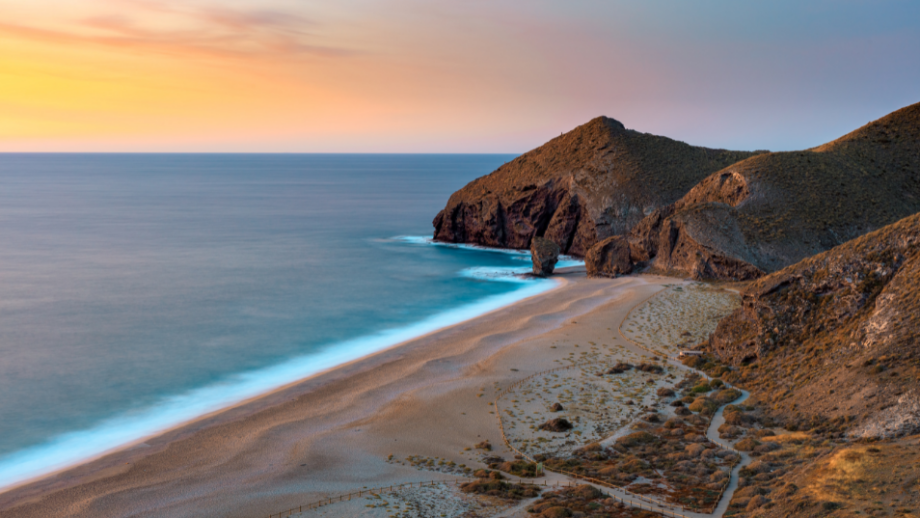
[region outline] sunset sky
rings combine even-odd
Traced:
[[[479,152],[523,152],[600,114],[615,117],[631,129],[670,136],[693,144],[742,149],[798,149],[820,144],[900,107],[920,101],[920,2],[852,0],[743,2],[734,1],[492,0],[0,0],[0,151]]]

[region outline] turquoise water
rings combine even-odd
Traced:
[[[514,277],[529,270],[529,254],[431,244],[431,220],[453,191],[514,157],[497,155],[0,155],[0,384],[0,488],[51,471],[341,363],[551,288],[553,282]]]

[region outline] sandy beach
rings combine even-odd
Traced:
[[[616,331],[630,309],[667,285],[682,284],[673,278],[638,276],[615,279],[586,279],[583,270],[574,269],[557,276],[564,284],[557,289],[338,368],[73,469],[0,494],[0,509],[4,517],[226,516],[231,517],[263,517],[328,496],[383,485],[435,480],[454,480],[465,471],[482,467],[476,444],[488,440],[494,447],[492,454],[509,458],[513,455],[503,446],[492,405],[496,394],[505,384],[542,370],[585,361],[604,362],[638,358],[651,354],[622,339]],[[631,419],[628,410],[620,414],[605,416],[604,433]],[[432,460],[412,463],[407,458]]]

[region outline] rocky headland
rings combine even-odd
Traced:
[[[626,129],[620,122],[602,116],[519,157],[457,191],[434,220],[435,240],[527,249],[535,236],[557,242],[562,253],[587,257],[591,275],[614,276],[643,268],[695,279],[742,280],[756,279],[920,211],[920,102],[894,112],[827,144],[803,151],[774,153],[726,151],[691,146],[674,140]],[[629,268],[621,261],[623,238],[629,243]],[[603,248],[588,254],[595,245]]]
[[[778,270],[920,211],[920,107],[919,103],[892,113],[827,144],[804,151],[763,154],[743,160],[705,178],[674,204],[659,209],[634,228],[629,236],[635,262],[649,262],[656,270],[669,271],[699,279],[747,280]]]
[[[738,471],[737,491],[728,498],[723,516],[761,518],[839,516],[919,516],[920,408],[920,102],[894,112],[824,145],[802,151],[749,153],[707,150],[628,130],[612,119],[599,118],[521,157],[455,193],[435,221],[435,239],[518,248],[553,240],[563,252],[584,257],[588,277],[609,278],[644,272],[698,280],[726,281],[741,294],[741,307],[723,314],[709,337],[693,337],[684,324],[669,322],[690,312],[692,303],[674,307],[667,303],[694,295],[688,287],[675,286],[637,309],[620,333],[651,353],[675,359],[676,348],[697,350],[680,358],[684,365],[705,373],[713,382],[684,388],[668,405],[676,407],[658,435],[671,442],[673,431],[715,402],[705,389],[726,383],[751,392],[747,401],[726,406],[717,434],[753,460]],[[641,473],[649,488],[632,482],[632,490],[662,493],[665,482],[654,478],[664,473],[670,487],[661,494],[689,509],[694,507],[693,494],[714,505],[720,471],[705,472],[688,446],[658,458],[659,447],[627,452],[636,465],[604,459],[595,444],[588,457],[547,457],[547,469],[583,469],[586,475],[617,484],[624,473]],[[577,509],[590,514],[562,492],[545,497],[533,509]],[[659,425],[661,417],[654,410],[632,427],[648,431]],[[736,157],[737,161],[706,173],[709,167]],[[618,365],[596,377],[626,372]],[[713,290],[725,284],[697,284]]]
[[[658,208],[675,202],[709,174],[756,154],[698,147],[667,138],[627,129],[622,123],[608,117],[599,117],[520,156],[488,175],[473,181],[451,196],[446,206],[434,219],[434,239],[445,242],[478,244],[491,247],[527,249],[535,236],[544,237],[558,243],[563,254],[584,256],[595,243],[610,236],[626,234],[647,215]]]

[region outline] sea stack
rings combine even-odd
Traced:
[[[533,274],[540,277],[546,277],[552,274],[556,265],[560,251],[560,247],[554,242],[548,239],[541,237],[536,237],[532,239],[531,250],[533,265]]]

